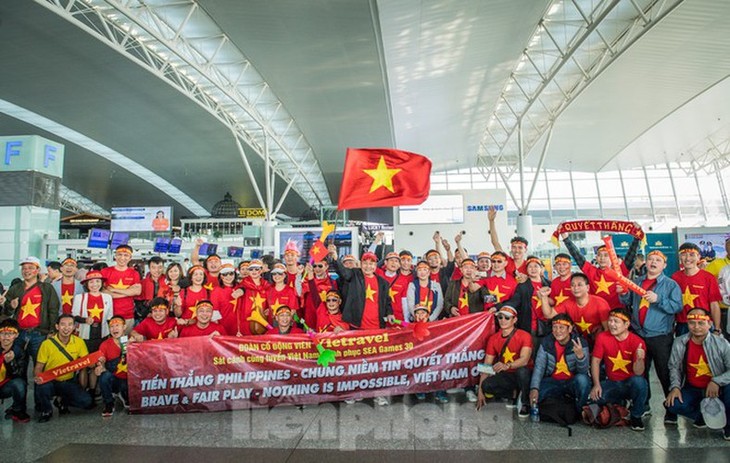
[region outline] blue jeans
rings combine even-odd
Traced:
[[[74,379],[65,381],[50,381],[41,385],[35,384],[35,400],[41,414],[48,414],[52,413],[52,400],[54,396],[58,396],[66,406],[71,406],[79,408],[89,408],[92,404],[92,400],[89,394],[81,388],[81,387]]]
[[[16,339],[15,344],[23,348],[29,360],[32,359],[35,366],[35,364],[38,352],[41,344],[47,337],[46,335],[34,330],[20,330],[18,337]]]
[[[13,411],[20,412],[26,412],[26,383],[20,378],[13,378],[0,387],[0,399],[12,397],[13,401],[11,408]]]
[[[102,397],[104,404],[113,404],[114,400],[113,393],[121,393],[126,402],[128,398],[128,389],[127,380],[121,379],[117,377],[112,373],[108,371],[104,371],[99,379],[99,383]]]
[[[547,398],[562,398],[567,395],[574,398],[576,403],[576,407],[580,410],[587,402],[591,387],[591,382],[587,375],[583,374],[577,374],[567,380],[557,380],[551,377],[545,377],[540,381],[539,397],[538,401],[540,402]]]
[[[646,380],[643,376],[633,376],[625,380],[617,381],[605,380],[601,382],[602,395],[597,404],[602,405],[607,403],[620,405],[629,398],[632,402],[631,413],[631,417],[641,417],[645,411],[648,394],[648,384]]]
[[[681,390],[683,403],[676,399],[673,406],[667,408],[667,412],[684,416],[694,421],[701,417],[700,404],[705,396],[705,389],[694,387],[686,383]],[[730,386],[720,387],[719,396],[725,406],[725,411],[727,420],[726,429],[730,429]]]

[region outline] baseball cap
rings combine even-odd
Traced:
[[[507,316],[517,317],[517,313],[516,309],[511,306],[507,305],[505,305],[496,313],[500,314],[509,315]]]
[[[222,274],[235,273],[235,269],[233,265],[228,263],[227,264],[223,264],[220,270],[221,275]]]
[[[41,264],[39,259],[36,257],[32,256],[28,256],[21,261],[19,265],[21,266],[25,264],[32,264],[36,265],[38,268],[41,268]]]
[[[716,398],[706,398],[702,400],[700,405],[702,416],[708,428],[713,429],[723,429],[727,423],[726,422],[726,416],[724,403],[719,398],[715,397]]]
[[[276,263],[271,270],[272,275],[273,274],[285,274],[286,272],[286,266],[280,263]]]

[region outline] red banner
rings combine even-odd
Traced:
[[[630,234],[635,238],[645,241],[645,232],[634,222],[611,220],[581,220],[579,221],[567,221],[560,224],[552,235],[551,240],[556,246],[559,245],[559,236],[564,233],[569,233],[585,231],[601,231]]]
[[[279,404],[306,404],[441,390],[477,384],[479,374],[475,366],[482,362],[492,316],[486,312],[449,319],[428,324],[430,335],[421,341],[415,339],[412,326],[398,330],[374,330],[352,331],[339,335],[328,333],[316,336],[324,348],[334,351],[336,361],[325,367],[317,364],[318,351],[308,335],[282,335],[231,337],[204,337],[169,339],[161,341],[130,344],[128,348],[128,380],[131,411],[135,413],[165,413],[213,411],[273,406]]]
[[[43,372],[38,375],[41,384],[51,381],[61,376],[86,368],[95,366],[99,360],[104,355],[98,351],[90,354],[54,368]]]

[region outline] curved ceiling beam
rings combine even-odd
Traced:
[[[130,172],[163,192],[197,216],[208,216],[211,214],[206,209],[182,191],[155,173],[120,153],[70,128],[5,100],[0,99],[0,112],[44,130],[100,156]]]

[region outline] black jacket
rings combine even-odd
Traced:
[[[350,269],[346,268],[340,260],[332,260],[335,270],[339,277],[338,281],[343,299],[341,309],[343,322],[344,321],[358,328],[361,324],[365,303],[365,278],[362,270],[358,268]],[[386,280],[376,274],[375,276],[378,282],[378,300],[380,328],[385,328],[386,324],[385,317],[393,314],[389,292],[389,285]]]
[[[56,321],[59,314],[59,309],[60,301],[51,283],[37,282],[41,293],[40,324],[37,329],[41,334],[47,334],[54,330]],[[6,301],[4,305],[4,315],[17,320],[20,309],[22,296],[26,293],[25,287],[25,283],[22,281],[10,287],[6,295]],[[17,309],[13,309],[10,304],[15,297],[19,300]]]
[[[448,286],[444,299],[444,310],[441,312],[447,316],[451,316],[450,308],[455,307],[459,308],[459,298],[461,291],[461,280],[450,280]],[[470,314],[484,311],[484,297],[489,294],[489,290],[481,285],[479,290],[474,292],[468,291],[467,296],[467,300]]]
[[[513,295],[509,300],[497,305],[497,310],[504,305],[512,306],[516,309],[518,318],[516,327],[533,334],[531,329],[532,321],[532,299],[534,292],[534,288],[530,279],[528,279],[522,283],[518,284]],[[551,283],[543,277],[541,285],[549,287]]]

